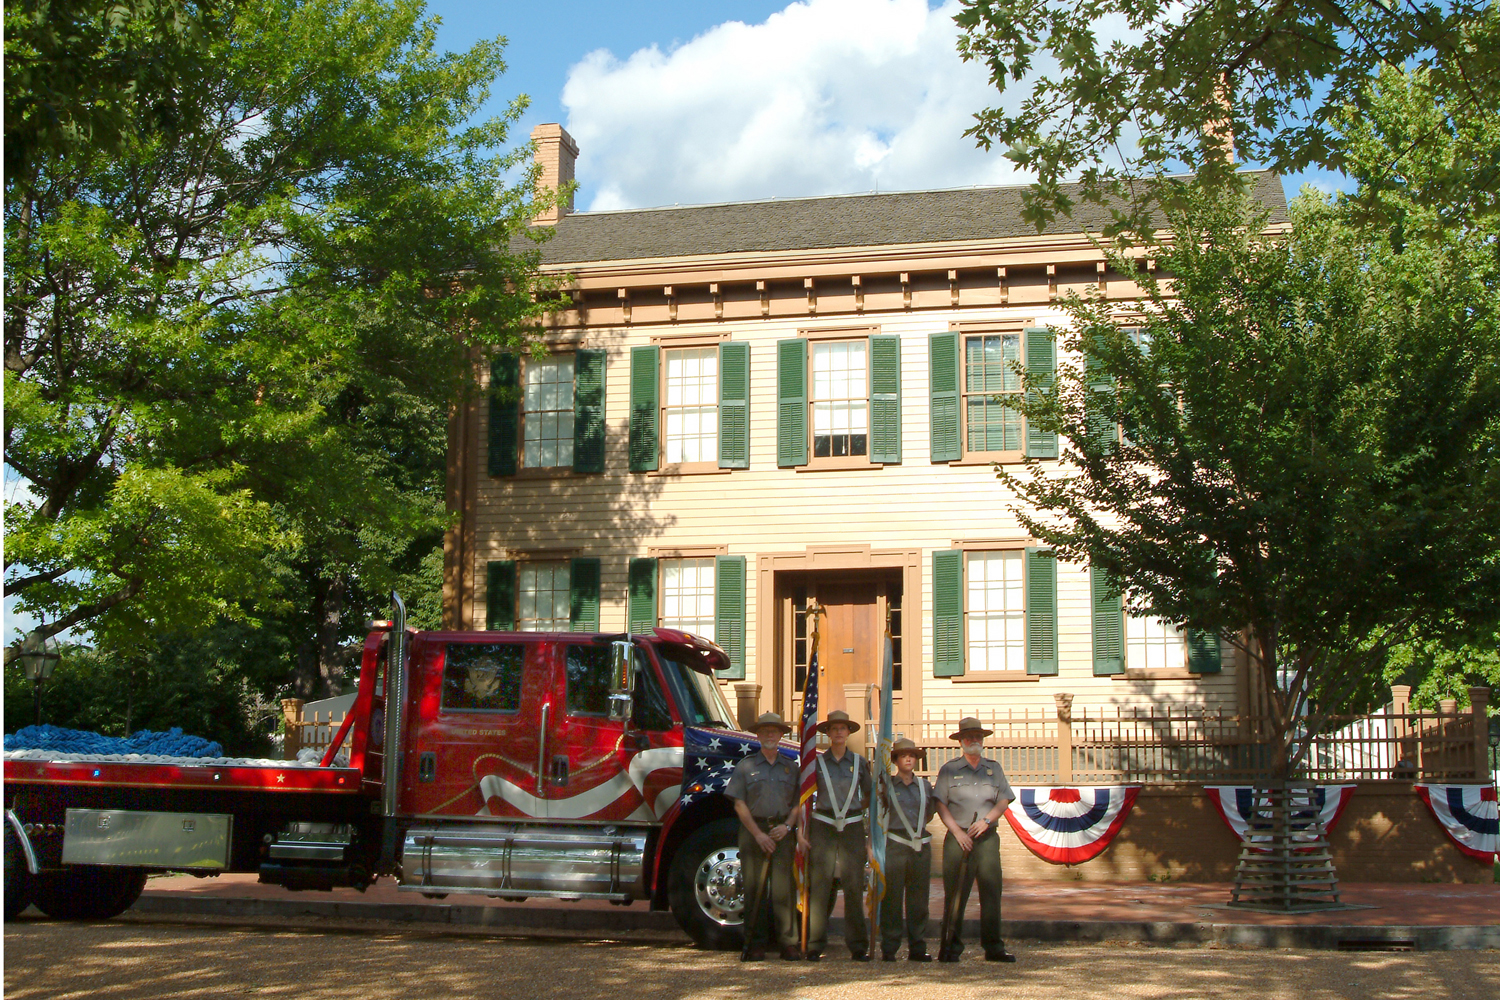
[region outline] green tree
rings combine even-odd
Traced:
[[[968,134],[1005,155],[1038,179],[1027,200],[1027,216],[1037,223],[1072,204],[1061,182],[1077,175],[1083,182],[1083,198],[1114,205],[1121,226],[1139,229],[1161,191],[1140,179],[1176,169],[1196,172],[1202,180],[1222,180],[1234,170],[1225,139],[1241,159],[1288,174],[1314,165],[1345,172],[1354,166],[1340,125],[1346,108],[1369,109],[1371,80],[1385,66],[1419,69],[1427,73],[1438,114],[1423,116],[1433,128],[1411,136],[1417,144],[1439,136],[1460,139],[1500,105],[1500,10],[1488,0],[1395,4],[1334,0],[1298,3],[1248,0],[1189,0],[1183,5],[1150,0],[966,0],[955,19],[962,30],[959,46],[963,58],[985,64],[997,91],[1020,91],[1015,101],[979,112]],[[1454,174],[1429,186],[1437,193],[1495,209],[1500,185],[1500,163],[1484,155],[1487,147],[1461,148]]]
[[[1292,233],[1271,233],[1235,191],[1218,185],[1184,188],[1184,200],[1162,211],[1172,233],[1146,245],[1168,278],[1137,271],[1146,294],[1138,315],[1122,326],[1116,304],[1074,297],[1067,344],[1087,360],[1060,366],[1053,385],[1032,381],[1026,416],[1060,432],[1068,443],[1063,469],[1000,474],[1025,502],[1018,514],[1031,532],[1069,560],[1086,563],[1118,580],[1130,609],[1217,634],[1244,650],[1271,707],[1283,771],[1294,770],[1327,717],[1374,688],[1394,651],[1454,633],[1495,628],[1500,587],[1500,267],[1496,223],[1455,225],[1432,201],[1424,184],[1444,182],[1413,159],[1400,179],[1384,169],[1396,147],[1434,111],[1427,76],[1388,70],[1367,100],[1368,113],[1347,115],[1338,134],[1361,190],[1333,201],[1308,192],[1294,204]],[[1440,167],[1453,157],[1453,145],[1436,140],[1422,155]]]
[[[7,593],[40,621],[38,636],[82,627],[115,656],[145,654],[163,636],[187,634],[216,622],[300,610],[325,619],[336,601],[310,602],[307,591],[378,590],[400,572],[396,556],[420,565],[443,526],[440,477],[431,472],[447,411],[473,374],[475,353],[493,345],[520,346],[535,327],[544,288],[526,225],[534,210],[525,147],[503,152],[523,98],[496,119],[474,119],[502,65],[502,39],[456,54],[439,53],[417,0],[259,0],[182,6],[191,28],[176,32],[170,73],[135,73],[141,61],[111,59],[160,27],[102,1],[65,7],[71,22],[88,26],[82,61],[55,68],[45,58],[62,6],[16,5],[32,55],[13,95],[8,35],[5,314],[5,461],[32,491],[5,511]],[[75,107],[38,132],[11,170],[11,111]],[[129,111],[127,106],[170,105],[170,115]],[[116,91],[115,70],[135,82]]]

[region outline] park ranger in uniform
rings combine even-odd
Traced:
[[[928,920],[932,854],[931,837],[926,828],[938,806],[928,781],[914,772],[919,759],[925,767],[925,752],[909,739],[901,738],[893,746],[890,754],[897,770],[895,776],[884,775],[887,840],[885,867],[885,889],[880,912],[881,951],[883,961],[894,961],[900,944],[904,924],[909,961],[931,962],[925,939]]]
[[[807,959],[819,961],[827,943],[827,923],[834,895],[833,880],[837,877],[844,893],[845,940],[854,961],[869,961],[868,923],[864,911],[865,866],[868,849],[864,817],[872,783],[872,771],[863,757],[847,750],[848,736],[860,728],[844,711],[834,711],[816,728],[830,739],[830,748],[817,756],[817,791],[809,834],[811,842]]]
[[[961,744],[963,755],[944,764],[939,770],[934,793],[939,815],[947,831],[943,847],[943,869],[946,903],[950,910],[956,898],[958,923],[938,960],[956,963],[963,948],[961,937],[962,916],[974,881],[978,880],[981,910],[980,934],[987,961],[1014,962],[1016,957],[1005,950],[1001,935],[1002,876],[997,825],[1014,794],[998,762],[983,755],[983,739],[993,733],[971,716],[960,721],[959,730],[950,736]],[[965,869],[960,885],[960,867]]]
[[[769,905],[783,960],[801,960],[795,911],[792,864],[794,849],[806,850],[806,841],[798,830],[799,777],[797,764],[779,754],[779,741],[793,730],[776,713],[766,712],[758,718],[753,729],[761,744],[761,752],[738,762],[725,788],[740,821],[739,847],[747,920],[762,883],[766,865],[770,865],[769,899],[760,903],[761,919],[744,929],[749,942],[743,958],[752,961],[764,959],[767,922],[764,913]]]

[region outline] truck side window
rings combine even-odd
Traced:
[[[526,645],[518,643],[451,643],[447,645],[442,694],[442,708],[446,710],[516,712],[519,708],[521,685]]]
[[[566,709],[569,716],[604,716],[608,715],[611,650],[608,644],[572,645],[567,647],[566,664]]]
[[[632,727],[643,730],[662,731],[670,729],[672,725],[670,712],[664,691],[653,666],[642,651],[637,649],[635,653],[636,677],[633,699],[633,710]]]

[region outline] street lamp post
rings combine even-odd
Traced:
[[[17,657],[21,662],[26,677],[32,681],[34,686],[35,725],[41,725],[41,705],[40,701],[42,682],[51,676],[60,658],[57,640],[52,637],[40,640],[35,639],[33,634],[26,639]]]

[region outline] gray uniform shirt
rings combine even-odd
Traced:
[[[849,800],[851,784],[859,774],[859,785],[845,814],[846,818],[856,819],[865,811],[871,780],[871,772],[859,756],[847,750],[842,758],[837,760],[831,753],[825,751],[820,756],[822,765],[815,768],[817,776],[817,793],[814,802],[814,812],[834,817],[837,807]],[[824,766],[827,772],[827,781],[824,776]]]
[[[915,776],[909,786],[898,777],[892,776],[889,783],[889,805],[893,811],[887,826],[888,830],[903,837],[907,836],[907,827],[902,824],[902,815],[918,839],[924,836],[926,827],[936,813],[936,801],[932,788],[922,776]],[[925,809],[922,809],[922,788],[927,785]]]
[[[768,762],[763,753],[758,752],[738,763],[725,787],[726,795],[746,803],[753,817],[760,819],[783,819],[789,815],[797,800],[798,788],[798,773],[795,763],[779,756],[775,763]]]
[[[965,829],[987,815],[1000,799],[1014,801],[1014,793],[1000,765],[990,758],[981,757],[977,767],[970,766],[966,758],[961,756],[942,765],[938,773],[934,794],[936,799],[947,807],[955,822]]]

